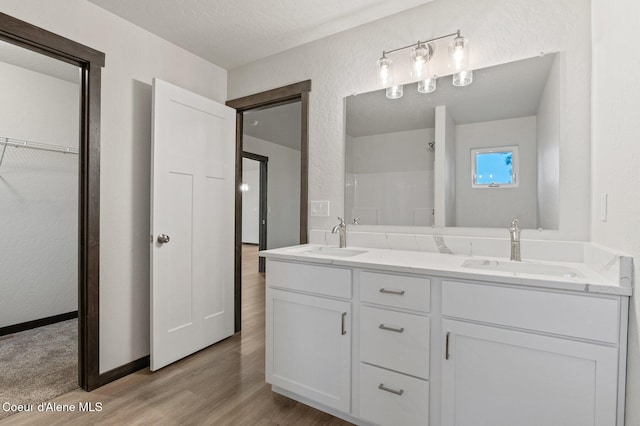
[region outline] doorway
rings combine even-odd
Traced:
[[[0,88],[4,101],[0,105],[0,247],[2,262],[0,312],[0,369],[1,395],[6,392],[21,403],[33,402],[33,394],[47,400],[77,387],[77,343],[78,279],[77,274],[78,230],[77,212],[78,200],[78,162],[80,78],[79,68],[0,40]],[[0,418],[11,413],[0,409]]]
[[[242,241],[243,245],[257,245],[258,251],[267,249],[268,209],[268,157],[244,151],[243,154],[243,174],[242,183],[240,189],[243,193],[242,232]],[[259,257],[258,262],[258,272],[265,273],[265,258]]]
[[[36,53],[77,67],[80,84],[77,121],[79,130],[77,164],[77,207],[75,216],[77,229],[77,267],[78,351],[78,383],[84,390],[92,390],[113,379],[107,374],[101,375],[99,369],[99,286],[100,174],[99,170],[100,156],[100,104],[101,70],[105,62],[105,54],[0,12],[0,40]]]
[[[243,170],[242,163],[243,153],[246,149],[245,140],[247,133],[250,126],[259,125],[261,118],[254,114],[267,113],[272,109],[278,107],[284,107],[295,102],[299,105],[299,149],[294,160],[288,163],[295,163],[298,167],[297,172],[298,178],[295,192],[298,196],[295,209],[287,206],[283,211],[294,215],[296,219],[294,227],[291,223],[283,224],[282,229],[295,232],[295,241],[288,245],[308,243],[308,124],[309,94],[311,90],[311,80],[302,82],[256,94],[228,101],[227,105],[236,110],[236,183],[235,224],[235,260],[234,264],[235,324],[235,332],[241,331],[242,305],[242,210],[242,193],[240,186],[242,182]],[[274,232],[274,223],[272,223],[269,208],[267,207],[267,223],[269,227],[268,238],[281,237],[281,231]],[[275,162],[274,156],[256,150],[268,145],[259,143],[251,146],[251,151],[269,157],[271,163]],[[269,190],[269,203],[273,206],[282,206],[274,201],[274,192]],[[291,198],[293,191],[284,192],[285,198]],[[268,179],[269,184],[273,184],[272,173]],[[281,214],[273,214],[273,217],[283,218]],[[279,169],[272,164],[270,170]],[[267,248],[275,248],[270,245],[267,240]],[[279,127],[277,121],[274,127]]]

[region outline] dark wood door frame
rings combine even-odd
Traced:
[[[99,290],[100,196],[100,121],[101,69],[105,64],[105,54],[5,14],[0,13],[0,40],[34,51],[79,67],[81,72],[79,163],[79,214],[78,218],[79,230],[78,259],[78,305],[79,359],[78,380],[81,387],[88,391],[92,390],[102,385],[105,378],[100,375],[99,368]]]
[[[251,159],[260,163],[259,168],[259,239],[258,250],[267,250],[268,213],[268,185],[268,157],[245,151],[243,151],[243,158]],[[266,268],[266,261],[264,257],[259,257],[258,268],[258,272],[264,273]]]
[[[242,179],[243,127],[243,113],[250,110],[266,108],[301,101],[301,159],[300,200],[300,243],[305,244],[308,240],[308,146],[309,96],[311,89],[311,79],[301,82],[232,100],[227,101],[226,105],[236,110],[236,172],[235,176],[236,184],[235,211],[235,259],[234,264],[235,310],[235,332],[241,331],[241,298],[242,232],[242,195],[239,187]]]

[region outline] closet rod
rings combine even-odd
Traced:
[[[27,148],[39,150],[57,152],[75,154],[79,154],[79,149],[65,146],[63,146],[43,143],[16,139],[5,137],[0,137],[0,142],[4,145],[0,159],[0,167],[3,161],[7,146],[11,146],[21,148]]]
[[[30,141],[25,140],[21,140],[5,137],[0,138],[0,143],[10,146],[28,148],[49,151],[66,153],[77,154],[80,152],[77,148],[50,144]]]

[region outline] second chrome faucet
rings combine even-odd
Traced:
[[[510,261],[521,261],[520,242],[520,234],[519,221],[518,219],[514,219],[511,224],[511,227],[509,228],[510,236]]]

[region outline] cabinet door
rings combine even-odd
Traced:
[[[267,288],[266,373],[266,380],[270,383],[346,413],[350,412],[351,372],[351,302],[342,301]]]
[[[617,366],[617,350],[611,347],[443,319],[443,348],[448,347],[448,359],[442,359],[442,425],[475,426],[517,425],[521,426],[560,425],[581,425],[608,426],[616,424]]]

